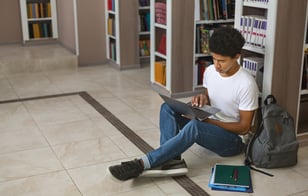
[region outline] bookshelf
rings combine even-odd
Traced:
[[[300,128],[301,124],[300,118],[307,115],[302,111],[307,111],[308,107],[303,101],[300,88],[301,84],[303,59],[303,47],[306,22],[306,18],[307,0],[300,0],[295,3],[291,0],[280,1],[276,0],[266,0],[262,1],[248,0],[236,0],[235,15],[235,26],[238,30],[243,31],[243,26],[247,25],[243,19],[251,18],[258,19],[266,22],[266,27],[265,31],[260,30],[261,34],[259,38],[264,38],[262,42],[256,42],[246,38],[246,44],[243,50],[241,60],[246,57],[256,57],[264,59],[262,72],[263,74],[261,94],[263,100],[268,94],[272,94],[276,97],[278,104],[283,107],[294,117],[297,135],[300,137],[303,133]]]
[[[275,33],[276,29],[275,18],[276,18],[278,2],[275,0],[253,1],[255,0],[237,0],[236,3],[235,28],[237,28],[242,34],[246,40],[246,43],[243,49],[241,60],[241,64],[245,66],[246,62],[247,64],[257,58],[259,63],[257,63],[256,70],[258,75],[262,75],[261,80],[257,80],[260,92],[264,96],[268,95],[271,91],[271,82],[273,71],[272,65],[274,61],[272,53],[274,53],[275,41]]]
[[[138,18],[139,2],[136,0],[127,0],[123,1],[119,0],[105,0],[105,6],[106,42],[106,55],[109,63],[118,69],[123,70],[121,69],[140,68],[139,53],[139,36],[138,26],[139,26],[137,18]]]
[[[195,5],[194,16],[194,47],[193,70],[193,87],[194,91],[198,91],[202,89],[203,77],[203,73],[208,65],[213,64],[212,58],[209,52],[208,45],[209,38],[213,31],[217,28],[224,26],[234,26],[234,19],[235,1],[233,0],[218,1],[204,0],[194,0]]]
[[[117,58],[120,54],[119,46],[117,38],[119,37],[119,33],[118,29],[119,29],[118,15],[116,11],[117,10],[119,9],[118,6],[117,0],[107,0],[105,1],[106,13],[106,36],[107,34],[106,43],[106,47],[107,57],[108,59],[113,61],[118,64],[119,64],[119,59]]]
[[[150,0],[139,0],[139,19],[138,17],[139,23],[138,29],[139,31],[139,52],[140,64],[149,64],[150,60],[150,14]]]
[[[194,22],[193,24],[194,16],[194,2],[190,0],[151,0],[151,46],[151,53],[150,51],[151,58],[150,62],[151,70],[151,85],[154,90],[160,93],[174,97],[181,97],[193,93],[192,85],[193,87],[193,71],[191,66],[193,55]]]
[[[21,19],[22,27],[23,43],[26,43],[28,41],[33,41],[44,40],[57,39],[58,37],[57,17],[56,4],[56,0],[20,0],[20,5]]]

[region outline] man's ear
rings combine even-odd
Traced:
[[[233,58],[234,60],[238,60],[240,58],[241,54],[237,53],[239,54],[236,54]]]

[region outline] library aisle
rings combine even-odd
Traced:
[[[66,69],[70,69],[75,70],[78,66],[78,60],[76,55],[59,44],[49,44],[39,45],[41,44],[33,45],[23,46],[19,44],[14,44],[0,45],[0,76],[3,75],[18,73],[31,73],[52,70]]]
[[[159,146],[159,110],[162,100],[150,85],[150,67],[146,66],[139,69],[119,71],[108,65],[100,65],[74,69],[50,70],[20,73],[0,74],[0,195],[65,196],[139,195],[153,196],[182,195],[192,195],[185,188],[196,191],[194,195],[243,195],[243,193],[231,193],[209,190],[208,185],[211,169],[215,163],[232,164],[243,164],[243,155],[227,158],[222,158],[196,145],[182,155],[188,164],[189,172],[184,179],[189,183],[186,187],[173,178],[139,178],[120,183],[113,180],[106,171],[108,166],[143,155],[143,149],[136,145],[136,140],[125,136],[124,132],[140,136],[137,143],[142,143],[154,148]],[[246,195],[280,195],[294,195],[299,196],[308,195],[308,146],[301,146],[299,150],[298,163],[295,167],[279,169],[267,170],[276,176],[270,177],[252,171],[252,178],[254,193]],[[34,59],[38,56],[31,50],[23,51],[19,54],[12,50],[6,50],[2,48],[0,54],[12,55],[11,58],[18,58],[26,54]],[[1,55],[0,65],[5,58]],[[23,61],[18,63],[23,66]]]

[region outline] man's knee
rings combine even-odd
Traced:
[[[200,121],[195,119],[192,119],[192,121],[191,119],[189,123],[191,127],[196,128],[197,128],[199,123],[200,123]]]
[[[161,104],[161,108],[159,109],[163,110],[166,110],[167,106],[169,109],[169,107],[165,102]]]
[[[193,120],[189,120],[191,121],[186,125],[189,130],[189,133],[194,135],[197,136],[198,136],[199,133],[198,124],[201,122],[195,119],[191,119]]]
[[[161,106],[160,111],[162,112],[171,113],[172,115],[173,111],[168,104],[164,103],[162,103]]]

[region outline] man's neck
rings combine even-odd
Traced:
[[[219,74],[223,77],[229,77],[233,75],[240,69],[240,65],[237,63],[236,63],[225,73],[221,73]]]

